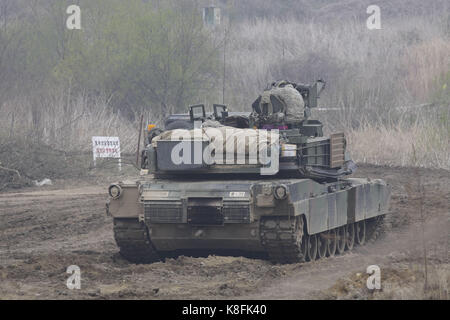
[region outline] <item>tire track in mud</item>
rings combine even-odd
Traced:
[[[4,247],[6,243],[10,252],[25,251],[53,250],[61,244],[73,237],[78,237],[98,229],[108,224],[104,212],[104,204],[106,196],[102,188],[89,188],[79,189],[61,191],[37,192],[10,194],[4,194],[0,196],[0,201],[12,198],[14,203],[7,201],[5,205],[0,205],[0,242]]]

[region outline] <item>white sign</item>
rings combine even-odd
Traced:
[[[96,158],[119,158],[119,170],[121,169],[121,165],[120,144],[119,137],[115,137],[94,136],[92,139],[93,150],[93,154],[94,166],[96,163]]]

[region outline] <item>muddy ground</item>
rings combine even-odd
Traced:
[[[304,264],[274,265],[266,261],[241,257],[211,256],[204,258],[182,257],[148,265],[133,265],[121,258],[113,238],[111,219],[105,215],[106,188],[109,177],[84,180],[57,181],[55,185],[0,193],[0,299],[222,299],[400,299],[404,298],[423,299],[448,299],[448,286],[450,282],[449,235],[450,172],[442,170],[379,167],[366,165],[360,167],[355,177],[385,178],[393,186],[391,214],[386,224],[386,233],[378,240],[340,256]],[[371,291],[366,288],[366,267],[374,264],[381,267],[382,290]],[[67,269],[72,264],[81,268],[81,290],[70,290],[66,287]],[[427,260],[427,286],[425,290],[424,255],[425,247]],[[422,198],[418,192],[419,180],[425,191]]]

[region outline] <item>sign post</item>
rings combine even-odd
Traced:
[[[120,142],[119,137],[114,137],[94,136],[93,138],[92,136],[93,156],[94,166],[96,166],[96,158],[119,158],[118,163],[119,171],[121,171],[121,163],[120,146]]]

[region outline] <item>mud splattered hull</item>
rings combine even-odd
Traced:
[[[297,262],[330,256],[352,248],[356,244],[364,244],[368,238],[372,237],[380,220],[388,211],[390,195],[390,187],[382,180],[348,179],[325,183],[321,183],[310,179],[260,180],[238,181],[234,180],[209,182],[191,181],[177,182],[159,179],[129,183],[119,183],[120,195],[115,199],[111,199],[107,211],[121,227],[121,231],[116,233],[116,240],[122,251],[132,248],[142,248],[142,261],[149,262],[147,246],[152,249],[152,260],[157,260],[155,252],[163,257],[167,252],[193,249],[220,250],[227,249],[266,253],[273,262]],[[123,253],[125,257],[130,256],[136,262],[140,261],[138,251],[131,254]],[[123,220],[132,225],[133,232],[125,232]],[[128,245],[126,241],[145,242],[142,246]],[[128,240],[121,239],[120,234],[127,234]],[[130,234],[139,234],[135,239],[131,239]]]

